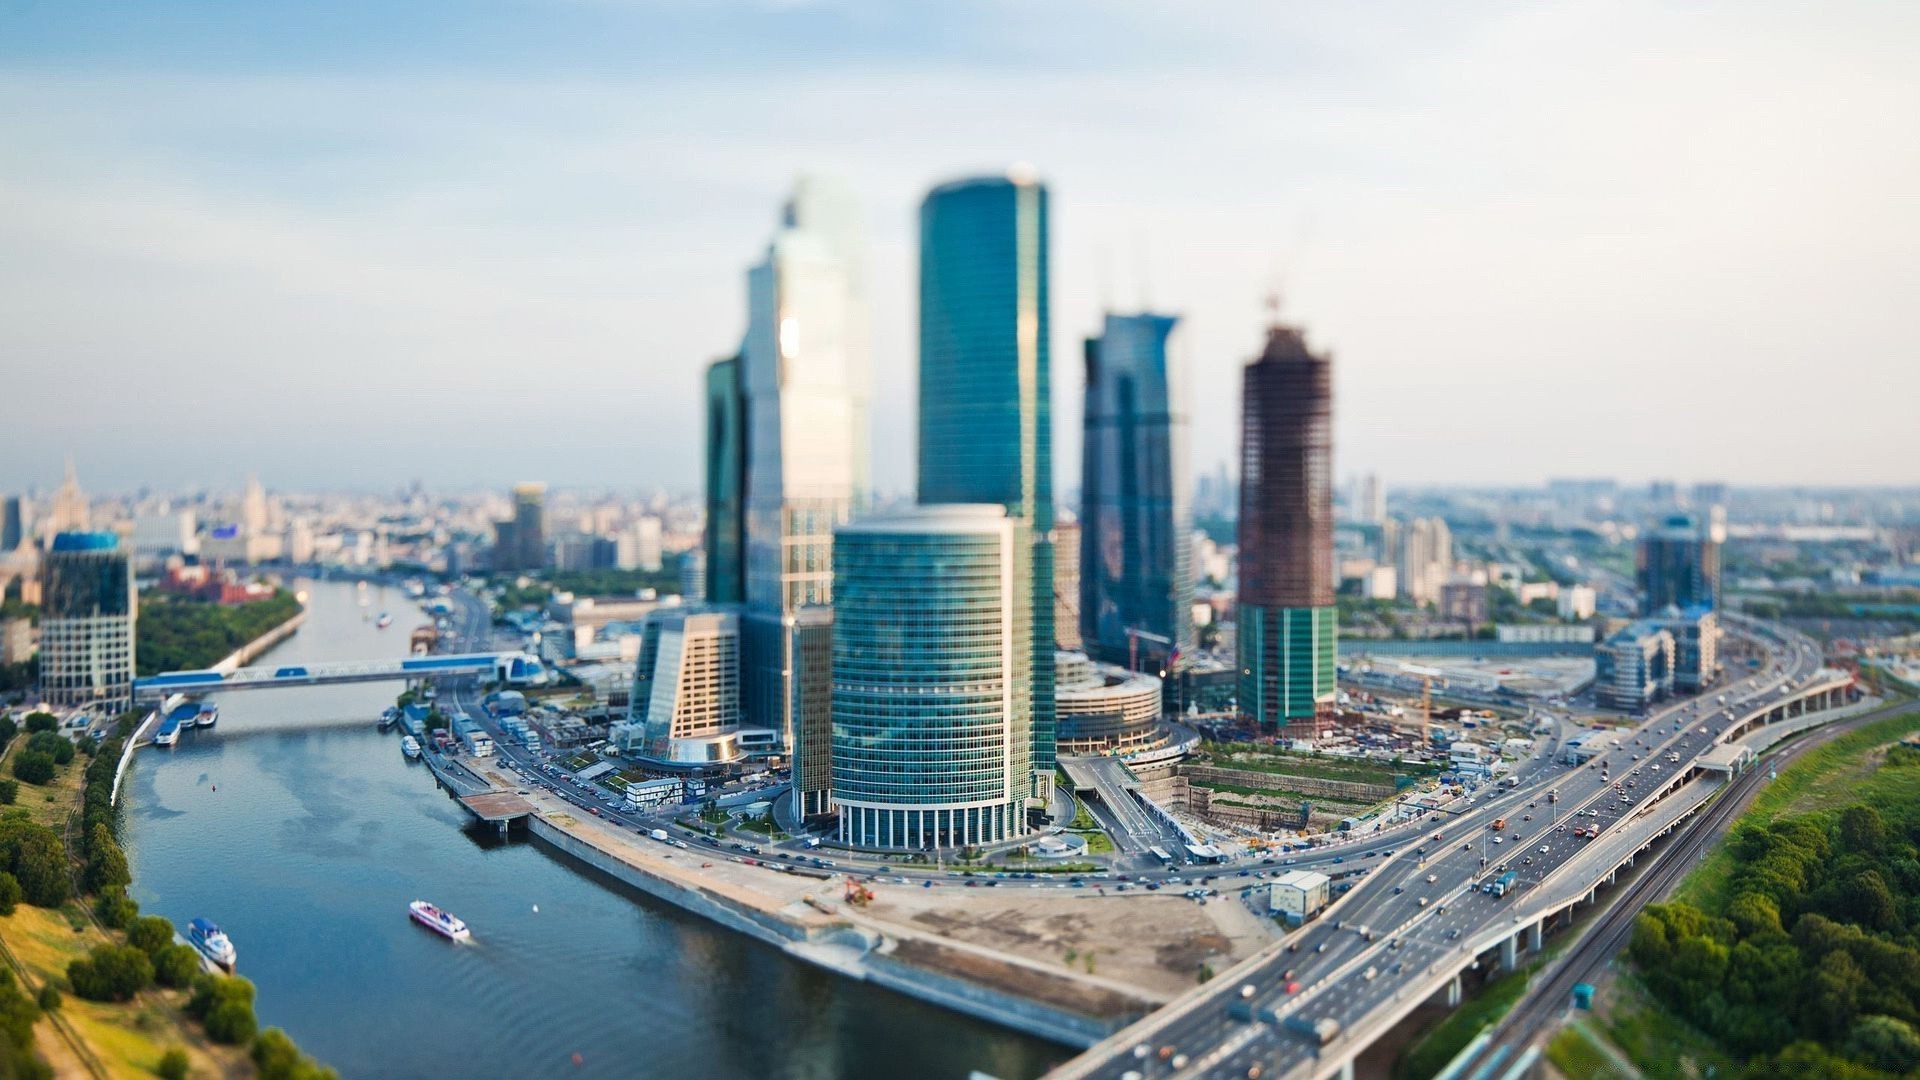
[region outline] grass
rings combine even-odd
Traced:
[[[1389,766],[1360,763],[1330,762],[1324,758],[1298,754],[1294,752],[1261,748],[1246,744],[1207,743],[1202,754],[1203,761],[1220,767],[1331,780],[1376,784],[1390,786],[1394,784],[1397,770]]]
[[[113,1076],[151,1076],[164,1050],[175,1045],[187,1050],[195,1076],[233,1075],[246,1057],[243,1049],[214,1046],[189,1025],[181,1010],[185,992],[154,989],[129,1004],[90,1003],[73,995],[65,974],[67,964],[108,939],[77,912],[47,910],[20,905],[11,917],[0,918],[0,939],[27,970],[32,991],[51,982],[63,995],[60,1012]],[[51,1060],[71,1060],[71,1051],[45,1018],[36,1028],[37,1038]]]
[[[1562,1029],[1550,1042],[1545,1056],[1563,1075],[1590,1080],[1630,1080],[1631,1074],[1617,1065],[1611,1054],[1597,1045],[1585,1023],[1575,1022]]]
[[[1603,1025],[1608,1038],[1652,1080],[1688,1080],[1707,1075],[1729,1075],[1737,1064],[1705,1034],[1653,1002],[1635,979],[1623,978],[1615,982],[1615,1001],[1608,1009]]]
[[[1762,789],[1738,822],[1766,824],[1785,813],[1815,811],[1837,804],[1863,801],[1882,805],[1920,800],[1920,769],[1881,770],[1871,752],[1920,730],[1920,706],[1862,727],[1813,750],[1781,772]],[[1725,892],[1734,868],[1732,856],[1721,844],[1678,886],[1674,897],[1706,910],[1719,910],[1726,899]]]
[[[1406,1050],[1396,1064],[1394,1075],[1401,1080],[1419,1080],[1436,1075],[1486,1027],[1499,1021],[1524,994],[1535,964],[1493,980],[1437,1024],[1421,1039]]]

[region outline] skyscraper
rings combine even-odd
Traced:
[[[682,607],[658,609],[648,615],[643,626],[627,727],[620,731],[618,741],[657,762],[679,766],[718,765],[739,758],[738,731],[741,716],[738,620],[735,614]]]
[[[529,482],[517,485],[513,491],[514,518],[516,547],[516,565],[518,569],[535,570],[542,568],[546,560],[545,511],[544,504],[546,488],[543,483]]]
[[[1659,614],[1670,606],[1684,610],[1695,606],[1717,609],[1720,589],[1720,543],[1711,529],[1689,515],[1677,514],[1666,517],[1662,523],[1641,537],[1636,554],[1637,581],[1642,594],[1642,614]]]
[[[1397,564],[1398,594],[1418,605],[1437,603],[1443,585],[1452,574],[1453,564],[1450,529],[1444,519],[1437,517],[1421,518],[1408,523],[1401,535]]]
[[[1336,618],[1332,574],[1332,396],[1330,359],[1311,351],[1300,329],[1277,323],[1271,327],[1264,352],[1244,369],[1239,549],[1238,648],[1240,712],[1266,729],[1299,725],[1318,731],[1330,721],[1335,699]]]
[[[867,412],[870,395],[870,318],[866,293],[864,237],[856,201],[843,184],[814,176],[798,179],[763,260],[748,271],[748,321],[739,364],[746,425],[744,679],[748,716],[773,730],[790,754],[802,740],[803,727],[830,724],[830,702],[821,693],[808,697],[807,688],[827,686],[825,674],[801,671],[809,656],[825,658],[831,623],[797,618],[800,611],[834,602],[834,530],[867,500]]]
[[[26,535],[27,522],[22,499],[16,495],[9,495],[0,501],[0,557],[18,548]]]
[[[90,504],[79,487],[74,461],[68,457],[62,484],[54,495],[44,527],[44,535],[48,544],[61,532],[83,532],[90,528]]]
[[[1176,317],[1148,314],[1125,316],[1108,314],[1102,336],[1087,340],[1082,478],[1081,635],[1089,654],[1099,660],[1158,672],[1169,669],[1176,654],[1192,655],[1191,499],[1188,486],[1187,420],[1172,357],[1177,351]]]
[[[1008,176],[958,180],[933,189],[920,209],[919,351],[919,501],[923,504],[998,504],[1025,523],[1028,538],[1018,573],[1025,583],[1019,613],[1032,654],[1026,667],[1032,682],[1031,760],[1036,798],[1049,797],[1054,767],[1054,631],[1049,346],[1048,194],[1045,187],[1022,170]]]
[[[1026,832],[1024,808],[1031,789],[1032,654],[1027,612],[1032,588],[1025,523],[998,505],[924,506],[903,515],[862,519],[838,530],[832,664],[831,789],[840,814],[840,839],[855,846],[920,850],[997,842]]]
[[[134,626],[136,617],[131,560],[114,533],[68,531],[55,535],[43,563],[40,680],[45,701],[60,707],[96,706],[111,713],[131,706],[135,662]]]
[[[1063,651],[1081,651],[1085,648],[1080,629],[1081,582],[1080,569],[1081,527],[1077,520],[1066,519],[1055,522],[1054,567],[1054,624],[1056,649]]]
[[[744,397],[741,384],[740,360],[737,356],[713,362],[707,369],[705,384],[706,409],[705,428],[705,525],[706,599],[716,603],[741,603],[745,598],[745,503],[747,446]]]

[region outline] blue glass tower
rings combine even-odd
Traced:
[[[1192,655],[1191,519],[1184,406],[1169,358],[1178,322],[1175,317],[1151,314],[1107,315],[1101,336],[1086,341],[1080,571],[1080,630],[1087,652],[1099,660],[1166,674],[1181,654]]]
[[[919,501],[924,504],[998,504],[1024,522],[1031,539],[1015,572],[1026,582],[1017,616],[1027,625],[1032,658],[1031,762],[1036,797],[1048,797],[1055,765],[1054,642],[1049,341],[1048,195],[1045,187],[1028,175],[965,179],[936,187],[923,202],[920,215]]]

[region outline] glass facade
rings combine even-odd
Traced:
[[[816,681],[799,669],[808,657],[796,639],[795,613],[834,602],[834,530],[866,502],[868,477],[867,411],[870,394],[870,319],[866,293],[864,239],[857,204],[843,184],[805,176],[797,182],[764,259],[748,271],[748,324],[741,355],[741,383],[745,404],[745,602],[748,610],[744,659],[748,716],[777,732],[782,746],[792,753],[803,738],[800,728],[808,715],[825,716],[825,702],[809,702],[805,687]]]
[[[115,711],[131,707],[135,662],[134,627],[136,612],[130,553],[120,548],[115,534],[66,532],[57,535],[44,559],[40,654],[41,692],[48,703],[65,708],[92,705]]]
[[[855,846],[920,850],[992,843],[1025,833],[1024,808],[1031,781],[1032,653],[1025,610],[1030,587],[1021,553],[1029,547],[1024,523],[996,506],[929,506],[901,516],[870,519],[843,527],[837,534],[836,601],[832,645],[831,776],[842,841]]]
[[[717,603],[741,603],[745,598],[744,527],[745,466],[747,451],[739,357],[713,362],[706,373],[705,460],[705,599]]]
[[[681,766],[721,764],[737,759],[740,712],[739,661],[740,635],[737,617],[729,611],[678,610],[653,611],[644,622],[628,721],[637,727],[638,739],[623,738],[618,741],[658,762]]]
[[[1636,573],[1638,585],[1642,592],[1642,613],[1649,615],[1663,614],[1669,607],[1684,609],[1700,606],[1717,609],[1720,589],[1720,546],[1710,530],[1686,515],[1674,515],[1641,539],[1636,551]]]
[[[1313,723],[1331,707],[1337,695],[1335,680],[1337,633],[1336,608],[1328,607],[1277,609],[1243,605],[1238,611],[1238,645],[1242,669],[1239,694],[1240,711],[1262,727]]]
[[[1169,670],[1176,655],[1193,656],[1190,498],[1186,414],[1170,359],[1177,350],[1177,319],[1168,315],[1107,315],[1102,336],[1086,341],[1080,571],[1080,636],[1087,652],[1096,659],[1155,672]]]
[[[1048,198],[1046,187],[1025,176],[967,179],[940,186],[927,195],[920,212],[920,262],[919,501],[923,504],[998,504],[1025,523],[1031,537],[1016,569],[1025,585],[1023,636],[1031,651],[1027,666],[1032,679],[1031,755],[1035,796],[1048,796],[1054,768],[1054,642],[1049,331]]]

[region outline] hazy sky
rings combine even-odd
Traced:
[[[0,0],[0,489],[54,484],[69,452],[90,488],[236,484],[252,468],[272,487],[509,483],[695,487],[701,369],[741,336],[745,267],[760,254],[791,176],[804,169],[842,173],[864,198],[873,245],[877,482],[901,490],[913,483],[914,207],[930,183],[1029,161],[1053,186],[1055,433],[1063,487],[1077,483],[1080,343],[1105,305],[1164,309],[1187,317],[1197,466],[1235,453],[1239,366],[1260,342],[1263,294],[1282,282],[1289,312],[1337,361],[1337,475],[1377,469],[1391,484],[1529,482],[1567,473],[1770,482],[1920,482],[1920,5],[1905,3],[1332,4],[509,2],[170,3]]]

